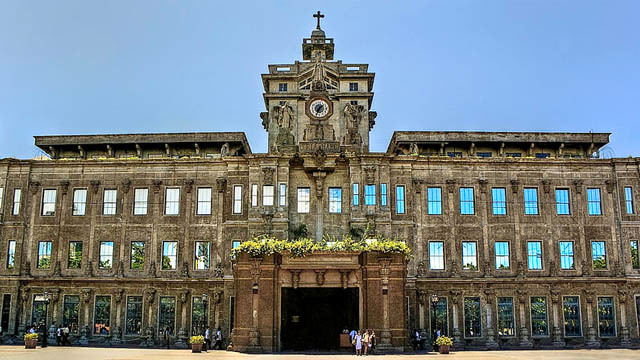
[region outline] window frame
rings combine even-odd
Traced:
[[[52,241],[38,241],[37,261],[36,265],[36,269],[42,270],[46,270],[51,269],[52,261]],[[46,259],[44,258],[49,258],[49,263],[47,267],[44,267],[40,265],[41,260]],[[45,253],[41,254],[41,249],[42,245],[48,246],[47,247],[48,253]]]
[[[629,186],[625,186],[623,190],[625,195],[625,206],[626,214],[628,215],[632,215],[635,213],[633,193],[633,187]],[[0,207],[1,209],[1,204]]]
[[[109,298],[109,314],[108,319],[109,321],[108,328],[111,329],[112,305],[112,296],[109,294],[104,295],[102,294],[97,294],[94,296],[93,313],[93,318],[92,320],[93,328],[91,331],[91,336],[110,336],[112,332],[109,330],[107,334],[95,333],[96,329],[96,314],[97,298],[100,297]]]
[[[538,187],[523,187],[523,193],[524,215],[527,216],[540,216],[539,196]],[[527,199],[527,194],[532,191],[535,195],[535,200]],[[535,203],[535,208],[530,204]],[[535,209],[534,213],[529,212],[534,210]]]
[[[600,188],[592,187],[594,188],[587,188],[587,212],[589,216],[601,216],[603,215],[602,210],[602,193]],[[597,200],[593,200],[590,198],[592,193],[594,193],[597,192],[597,196],[598,196]],[[592,205],[593,203],[593,206],[597,206],[597,213],[592,213]],[[594,210],[596,209],[595,207]]]
[[[459,215],[476,215],[475,208],[475,192],[474,187],[462,186],[459,189],[459,204],[460,210]],[[470,194],[465,194],[465,199],[463,201],[463,192],[466,193],[470,190],[471,200],[466,198]],[[471,209],[467,209],[470,203]],[[466,212],[470,210],[472,212]]]
[[[592,269],[595,271],[604,271],[608,270],[609,266],[608,258],[607,253],[607,243],[606,241],[596,240],[592,240],[591,243],[591,251],[592,265]],[[602,247],[603,253],[601,254],[604,258],[605,265],[604,268],[596,268],[595,262],[598,260],[594,258],[596,255],[594,249],[595,251],[594,245],[597,243],[601,243]]]
[[[103,197],[102,201],[103,205],[102,214],[104,216],[113,216],[117,215],[117,202],[118,198],[117,189],[113,188],[104,188],[103,191]],[[107,193],[111,194],[115,194],[112,202],[110,199],[107,203]],[[111,209],[113,211],[111,214]]]
[[[146,187],[142,187],[138,188],[134,188],[134,193],[133,216],[144,216],[148,215],[148,205],[149,189]],[[144,195],[144,200],[137,198],[140,190]],[[137,213],[142,210],[140,209],[144,209],[144,213]],[[144,203],[144,208],[140,205]]]
[[[202,271],[209,271],[211,263],[211,241],[194,241],[193,264],[193,270],[201,272]],[[206,244],[206,250],[207,252],[206,257],[206,262],[202,261],[198,260],[198,256],[199,244]],[[204,262],[205,265],[204,268],[198,268],[198,264],[201,262]]]
[[[181,191],[180,187],[174,186],[169,187],[168,185],[165,189],[164,206],[164,216],[180,216],[180,209]],[[177,199],[173,200],[169,200],[169,194],[171,190],[172,194],[175,190],[177,194]],[[169,212],[172,205],[175,206],[175,214],[173,209],[170,210],[173,212]]]
[[[98,264],[97,268],[100,270],[110,270],[114,268],[114,251],[115,245],[114,241],[101,241],[99,242],[98,253]],[[105,245],[111,243],[111,255],[107,254],[103,255],[103,244],[104,244],[106,250],[107,246]],[[105,257],[110,256],[110,266],[106,267],[102,265],[102,260],[103,256]]]
[[[543,242],[539,240],[529,240],[531,241],[527,241],[527,270],[530,271],[544,271],[545,267],[544,266],[544,249]],[[533,244],[531,243],[535,243],[539,244],[539,255],[533,255],[534,256],[539,256],[540,268],[533,268],[532,269],[530,260],[531,256],[532,256],[529,251],[530,249],[529,244]]]
[[[427,215],[443,215],[442,204],[442,187],[427,187]],[[438,198],[432,201],[432,197]],[[432,209],[434,210],[432,213]]]
[[[331,214],[341,214],[342,212],[342,188],[340,187],[329,187],[328,190],[328,212]],[[339,196],[335,196],[335,194],[332,194],[332,191],[337,191]],[[332,211],[332,205],[335,206],[334,211]]]
[[[465,271],[479,271],[479,267],[478,262],[479,264],[478,253],[478,246],[477,241],[462,241],[461,244],[461,254],[462,270]],[[475,269],[471,268],[467,268],[467,266],[465,263],[465,258],[469,258],[471,256],[469,255],[465,255],[465,244],[473,244],[474,253],[473,257],[475,264],[470,264],[475,267]]]
[[[15,240],[8,240],[7,247],[7,255],[5,267],[8,271],[9,270],[15,269],[16,256],[16,251],[17,241]]]
[[[543,295],[533,295],[529,296],[529,300],[530,329],[530,333],[532,338],[548,338],[550,333],[549,325],[549,306],[547,296]],[[534,335],[533,328],[533,298],[540,298],[544,299],[545,311],[545,334],[538,335]]]
[[[288,92],[288,83],[278,83],[278,92]]]
[[[560,270],[563,271],[575,271],[576,269],[575,256],[575,241],[569,240],[562,240],[558,242],[558,253],[560,257]],[[562,261],[563,257],[567,257],[570,255],[563,255],[562,252],[562,244],[564,243],[570,243],[571,245],[571,255],[570,253],[572,267],[570,268],[563,268],[562,264],[564,263]]]
[[[405,185],[401,184],[403,185],[396,185],[396,194],[395,198],[396,206],[396,215],[404,215],[407,213],[406,208],[406,196]]]
[[[177,271],[178,267],[178,263],[179,257],[178,259],[179,246],[178,241],[162,241],[161,260],[161,265],[160,267],[161,271]],[[175,246],[175,254],[171,255],[165,255],[165,244],[169,244],[174,242]],[[172,257],[175,257],[175,267],[173,268],[164,268],[164,257],[167,256],[170,261]],[[171,263],[171,261],[168,262]]]
[[[497,330],[496,335],[500,338],[515,338],[517,335],[517,327],[515,309],[515,300],[513,296],[496,296],[496,307],[495,311],[496,317],[495,316]],[[500,320],[500,314],[499,310],[500,306],[500,299],[511,299],[511,320],[513,324],[513,335],[500,335],[500,326],[499,328]]]
[[[232,215],[242,215],[243,213],[243,203],[242,205],[243,197],[243,186],[240,184],[234,184],[233,186],[232,201]]]
[[[54,217],[56,214],[57,193],[57,189],[53,188],[46,188],[42,190],[41,209],[40,216],[47,217]],[[53,193],[53,202],[51,199],[47,200],[47,194],[50,194]],[[53,205],[53,211],[47,211],[46,207]]]
[[[146,241],[130,241],[129,247],[130,249],[129,270],[136,271],[142,271],[145,269],[147,252],[146,251]],[[142,244],[143,262],[141,265],[141,268],[134,268],[133,265],[134,263],[133,258],[134,248],[134,244],[138,244],[140,243]]]
[[[287,192],[287,184],[285,183],[279,183],[278,190],[278,206],[286,206]]]
[[[158,301],[157,326],[158,336],[161,336],[163,330],[160,323],[161,317],[160,317],[162,306],[162,298],[169,298],[173,299],[174,304],[173,319],[173,328],[170,333],[171,337],[176,335],[177,318],[177,303],[178,301],[176,296],[172,295],[162,295],[158,297]]]
[[[20,215],[20,211],[22,198],[21,193],[22,195],[22,189],[20,188],[14,188],[12,203],[12,210],[11,212],[12,216],[18,216]]]
[[[273,185],[263,185],[262,190],[262,206],[266,206],[273,207],[275,204],[275,186]],[[268,195],[268,189],[270,189],[270,195]],[[270,200],[270,205],[268,202],[269,198]]]
[[[563,331],[563,336],[567,338],[578,338],[583,337],[582,319],[581,308],[581,300],[579,295],[563,295],[561,304],[562,310],[562,320],[564,324],[562,331]],[[579,329],[580,330],[578,335],[567,335],[566,330],[567,324],[565,310],[565,298],[578,298],[577,307],[578,311],[577,314]]]
[[[297,187],[297,196],[296,201],[297,205],[296,209],[298,214],[306,214],[310,213],[311,203],[311,198],[310,187]],[[302,195],[304,195],[306,189],[306,201]],[[306,212],[305,210],[306,207]]]
[[[359,83],[357,82],[349,82],[349,92],[359,92]]]
[[[482,338],[483,334],[482,319],[483,318],[482,313],[482,301],[480,296],[464,296],[463,299],[463,337],[466,339]],[[467,299],[477,299],[478,305],[478,315],[479,331],[479,335],[467,336],[467,323],[466,318],[467,310],[465,305]]]
[[[143,322],[144,318],[144,312],[145,308],[144,303],[144,296],[135,294],[128,294],[126,296],[124,309],[125,317],[124,327],[123,331],[123,335],[126,337],[140,335],[144,330]],[[135,332],[129,332],[128,330],[129,310],[128,312],[129,298],[140,298],[141,311],[140,312],[140,328],[137,333]]]
[[[365,206],[375,206],[376,204],[376,185],[374,184],[365,184],[364,188],[365,192]]]
[[[257,207],[258,205],[258,184],[253,183],[252,185],[251,183],[251,199],[250,203],[251,207]]]
[[[83,241],[69,241],[68,243],[67,262],[67,269],[72,270],[78,270],[82,269],[84,246],[84,245]],[[80,246],[80,258],[79,256],[80,263],[78,267],[73,267],[71,266],[71,262],[72,260],[76,260],[76,256],[78,253],[77,247],[78,243]],[[72,253],[72,247],[74,251]]]
[[[211,187],[198,187],[196,193],[196,216],[207,216],[212,215],[212,196],[213,192]],[[208,196],[205,195],[208,190]],[[204,193],[202,197],[201,193]]]
[[[441,241],[437,240],[435,241],[429,241],[428,244],[428,252],[429,266],[428,270],[433,271],[442,271],[446,270],[446,259],[445,254],[444,241]],[[439,244],[440,246],[441,254],[439,255],[434,256],[432,250],[432,244]],[[434,257],[438,259],[440,259],[442,265],[441,268],[435,268],[433,265],[434,262],[432,260]]]
[[[640,268],[640,241],[636,239],[631,239],[633,240],[629,240],[630,252],[632,265],[632,269],[636,270]],[[633,243],[635,243],[635,256],[633,252],[634,248]],[[634,263],[634,259],[635,257],[635,262]]]
[[[384,207],[388,206],[388,194],[387,183],[381,183],[380,186],[380,206]]]
[[[492,216],[506,216],[508,213],[507,208],[506,191],[506,187],[491,187],[492,205]],[[496,193],[501,193],[502,199],[496,200]]]
[[[569,216],[572,214],[571,209],[571,194],[569,188],[556,188],[554,192],[555,198],[556,216]],[[566,203],[561,201],[565,199],[560,199],[558,195],[562,192],[566,192]],[[563,210],[566,206],[566,213],[560,211],[561,207]]]
[[[616,338],[618,334],[617,324],[616,309],[616,305],[615,296],[611,295],[598,295],[596,298],[596,308],[598,327],[598,337],[603,338]],[[602,335],[601,331],[600,320],[600,300],[605,298],[611,299],[612,318],[613,328],[613,335]]]
[[[494,244],[494,255],[495,267],[494,265],[495,270],[499,270],[504,271],[509,270],[511,269],[510,262],[510,242],[508,241],[495,241]],[[506,255],[498,255],[498,244],[506,244],[506,248],[507,252]],[[502,259],[506,257],[507,266],[503,268],[499,268],[498,265],[498,260],[499,256]],[[502,266],[502,262],[501,260],[501,264]]]
[[[360,196],[359,189],[359,183],[352,183],[351,190],[352,188],[352,206],[359,206],[359,194]]]
[[[72,216],[85,216],[86,214],[86,209],[88,190],[87,188],[74,188],[73,190],[72,207]],[[84,192],[84,201],[77,201],[77,194],[80,192]],[[82,213],[79,213],[79,210],[77,210],[77,206],[81,207],[82,209]]]

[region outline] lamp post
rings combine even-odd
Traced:
[[[435,342],[436,341],[437,327],[437,315],[436,308],[438,301],[439,303],[439,298],[437,294],[433,294],[430,299],[431,303],[432,313],[432,319],[431,323],[432,339],[433,339],[432,346],[434,351],[437,351],[437,346]]]

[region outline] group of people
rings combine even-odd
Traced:
[[[58,325],[55,330],[55,334],[57,346],[66,346],[64,345],[72,346],[69,337],[70,331],[69,326]],[[46,326],[43,321],[38,327],[35,323],[26,331],[31,334],[38,333],[42,334],[41,337],[41,347],[48,347],[48,330]]]
[[[360,331],[352,330],[349,334],[351,343],[354,347],[355,351],[355,355],[359,356],[363,355],[367,355],[371,353],[375,349],[376,343],[376,336],[374,331],[366,329],[367,330],[358,330]]]
[[[208,349],[215,349],[222,350],[222,336],[221,329],[219,326],[215,332],[214,338],[215,342],[212,348],[211,344],[212,342],[212,337],[211,330],[209,326],[207,326],[207,327],[204,334],[205,343],[203,347],[203,349],[206,353]]]

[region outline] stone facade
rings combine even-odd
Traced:
[[[3,341],[18,341],[32,322],[41,318],[40,296],[46,291],[50,296],[46,324],[75,321],[74,342],[153,346],[161,341],[159,324],[172,326],[173,340],[182,345],[204,326],[220,327],[227,341],[232,333],[236,351],[281,351],[279,291],[283,288],[312,287],[358,288],[359,294],[359,327],[374,329],[389,350],[409,349],[414,328],[428,339],[435,327],[453,337],[457,348],[510,348],[639,346],[640,271],[633,248],[640,240],[640,158],[600,159],[593,155],[608,142],[609,134],[428,132],[395,132],[386,153],[369,152],[368,139],[377,114],[371,110],[374,76],[365,65],[333,61],[334,44],[319,27],[303,43],[303,62],[271,66],[263,78],[266,111],[259,115],[269,137],[269,153],[252,153],[243,133],[146,134],[36,137],[36,145],[49,154],[50,160],[0,159],[0,286]],[[364,230],[405,240],[412,249],[410,260],[389,259],[388,288],[383,291],[385,261],[374,254],[320,254],[300,260],[279,256],[264,258],[253,271],[251,258],[231,259],[233,245],[262,233],[289,240],[304,227],[308,236],[320,241],[324,235],[362,234]],[[80,258],[70,253],[71,242],[81,243]],[[143,243],[143,254],[133,252],[131,243]],[[571,252],[561,249],[560,242],[571,243]],[[433,314],[442,314],[436,327]]]

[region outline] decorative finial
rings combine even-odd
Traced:
[[[322,12],[318,11],[317,13],[312,16],[315,18],[317,18],[317,29],[319,30],[321,29],[320,24],[320,19],[325,17],[326,16],[320,13]]]

